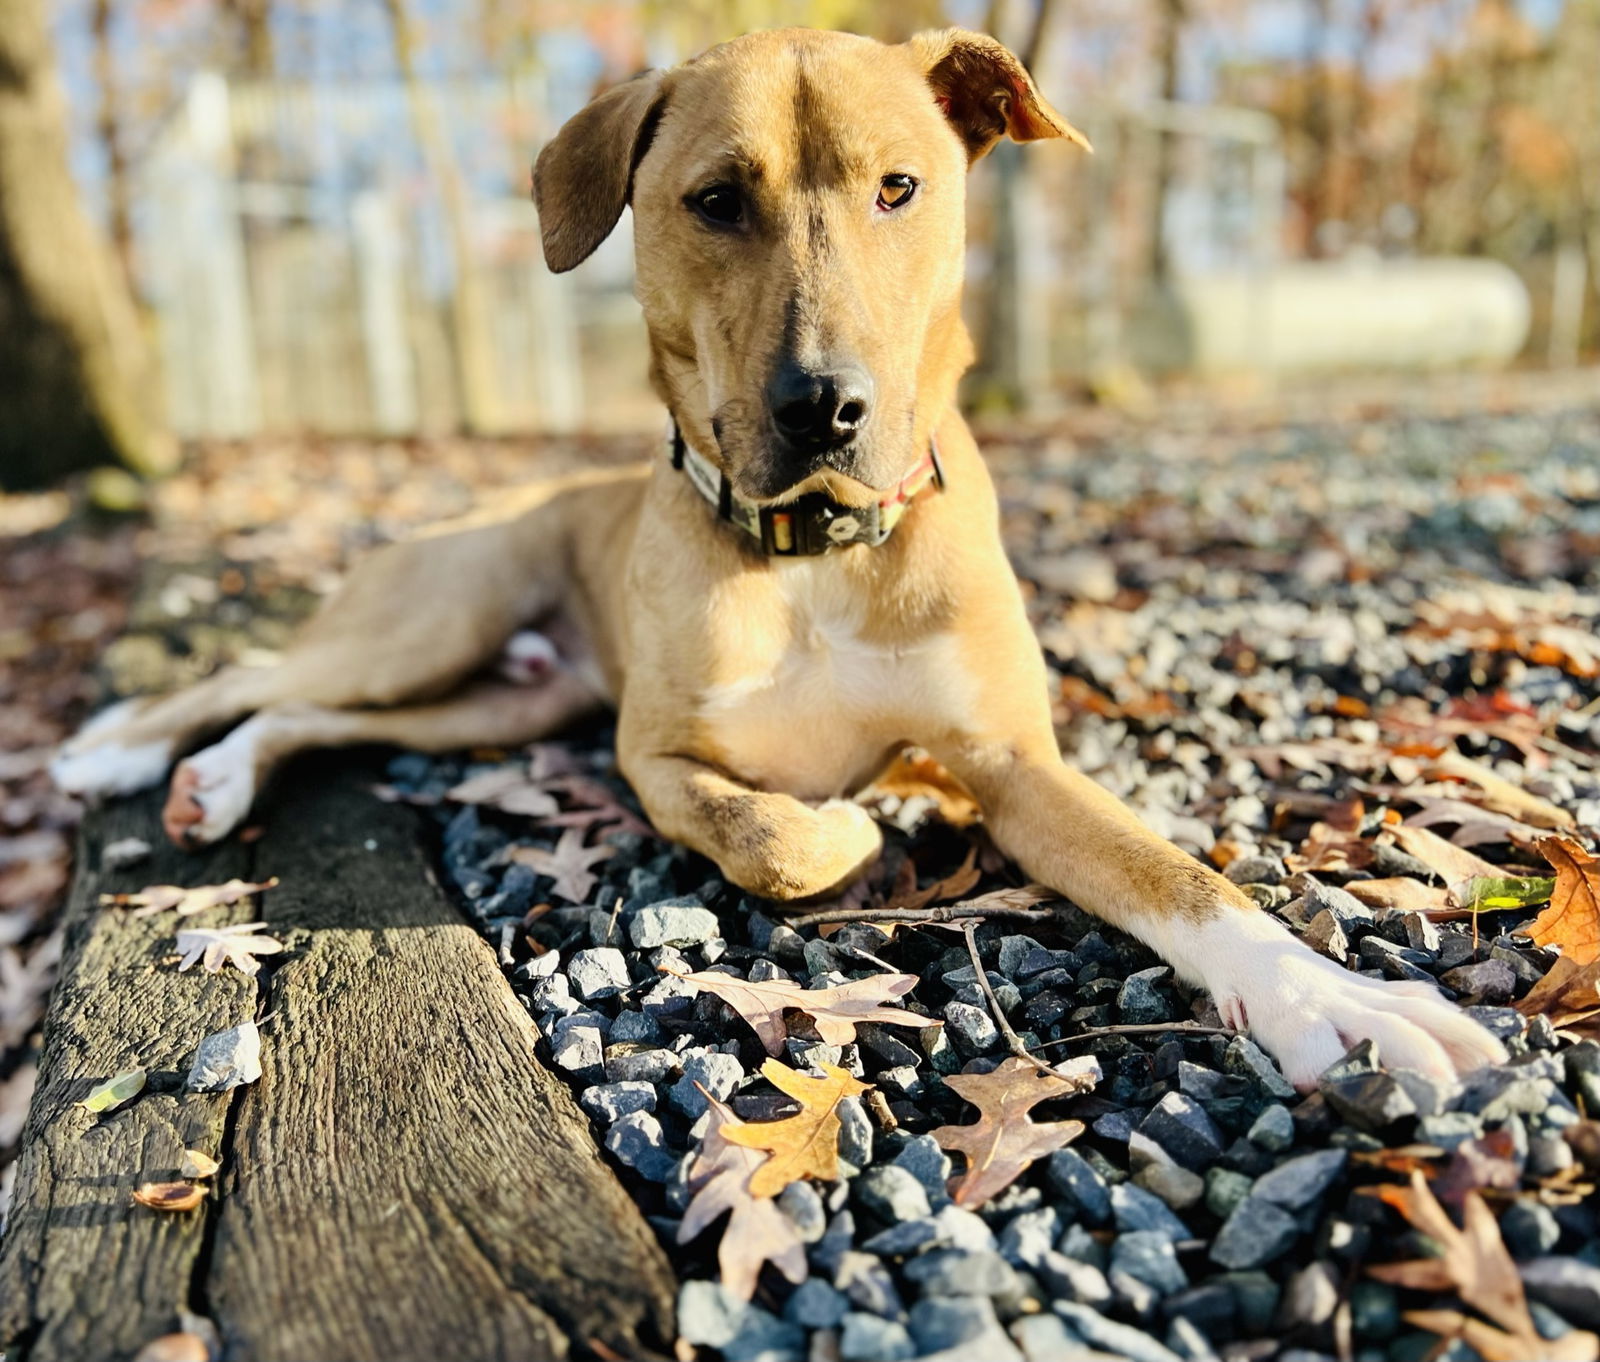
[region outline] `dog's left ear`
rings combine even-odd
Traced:
[[[533,194],[538,213],[545,259],[552,272],[568,271],[588,257],[610,234],[631,196],[633,175],[652,138],[660,112],[664,71],[650,70],[604,92],[567,121],[537,157],[533,173]]]
[[[1000,42],[983,34],[954,28],[920,33],[910,39],[912,51],[924,69],[937,101],[968,148],[969,161],[979,160],[1003,135],[1019,142],[1063,137],[1090,151],[1089,140],[1043,99],[1021,61]]]

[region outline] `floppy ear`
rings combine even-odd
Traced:
[[[648,147],[658,120],[664,71],[650,70],[604,92],[568,121],[538,155],[533,172],[533,193],[539,217],[545,259],[552,272],[568,271],[590,255],[612,231],[630,198],[634,170]]]
[[[1041,97],[1020,60],[997,40],[979,33],[954,28],[917,33],[909,43],[925,71],[937,101],[968,148],[969,162],[979,159],[1005,134],[1019,142],[1064,137],[1091,151],[1088,140]]]

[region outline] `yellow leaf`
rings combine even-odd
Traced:
[[[867,1092],[869,1085],[858,1081],[844,1069],[823,1062],[824,1078],[810,1077],[769,1058],[761,1072],[776,1087],[801,1103],[801,1112],[777,1121],[741,1124],[724,1128],[723,1136],[734,1144],[767,1151],[773,1156],[753,1172],[748,1187],[754,1197],[772,1197],[794,1182],[807,1177],[833,1181],[839,1177],[838,1138],[842,1127],[836,1111],[841,1100]]]

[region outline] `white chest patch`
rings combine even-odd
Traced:
[[[803,798],[822,799],[849,793],[853,783],[873,776],[872,764],[896,743],[921,741],[930,727],[944,729],[970,712],[971,682],[960,666],[957,642],[951,634],[933,634],[909,646],[887,647],[863,638],[867,603],[823,561],[780,565],[779,582],[789,628],[753,630],[747,646],[729,648],[735,674],[707,688],[697,712],[737,773],[763,788],[784,790]]]

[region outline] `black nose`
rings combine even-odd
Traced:
[[[833,450],[849,443],[868,420],[872,395],[872,381],[866,372],[855,366],[842,366],[831,372],[819,372],[791,363],[783,364],[768,384],[767,397],[775,427],[792,445],[812,450]]]

